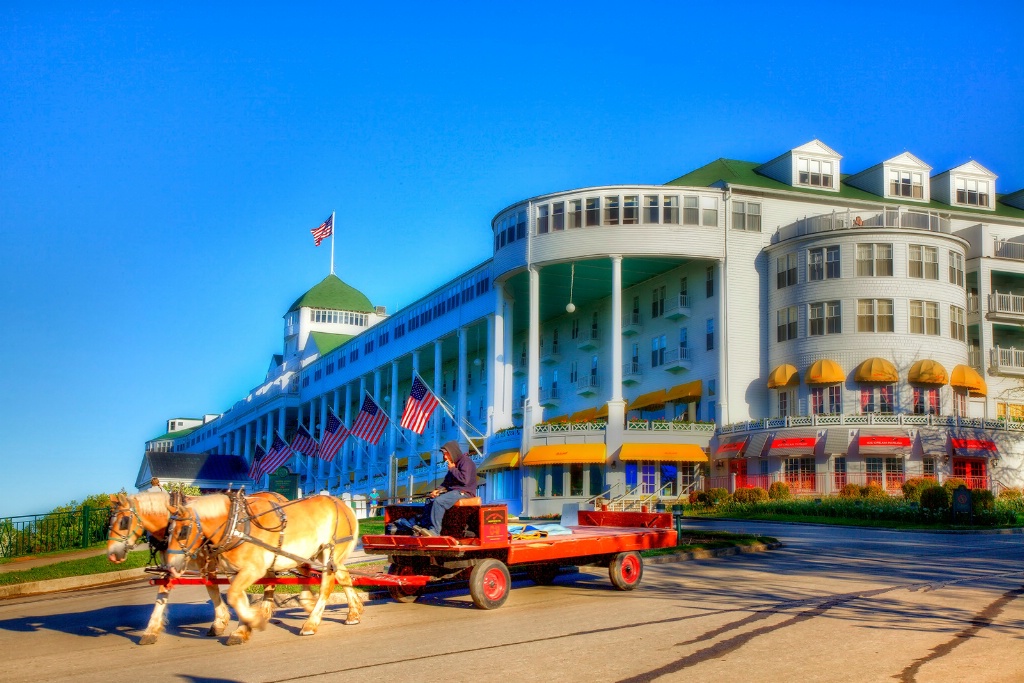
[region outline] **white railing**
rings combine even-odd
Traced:
[[[725,434],[749,431],[764,431],[788,427],[849,426],[929,426],[949,428],[972,428],[995,429],[1024,432],[1024,422],[1016,422],[1005,418],[997,419],[989,419],[947,415],[920,415],[900,413],[901,414],[839,414],[765,418],[726,425],[717,430],[719,434]]]
[[[1024,243],[1012,242],[997,238],[994,240],[994,251],[995,257],[1024,261]]]
[[[997,290],[988,296],[988,309],[990,313],[997,313],[1017,315],[1024,315],[1024,296],[1015,294],[999,293]]]
[[[560,396],[559,387],[553,386],[548,389],[540,391],[539,399],[542,404],[546,401],[559,400]]]
[[[690,352],[689,348],[684,348],[676,347],[665,349],[664,357],[664,363],[667,364],[683,362],[690,362]]]
[[[641,315],[639,311],[633,311],[622,314],[622,328],[633,327],[637,327],[641,326]]]
[[[901,207],[860,210],[835,211],[830,213],[808,216],[780,228],[771,239],[773,243],[800,236],[831,231],[864,228],[889,228],[923,230],[950,234],[951,230],[950,219],[935,212]]]
[[[577,342],[577,347],[581,349],[586,349],[591,348],[597,345],[599,341],[599,335],[598,331],[591,328],[586,330],[581,330]]]
[[[585,393],[598,388],[600,385],[599,376],[595,375],[583,375],[577,379],[577,392],[581,392]]]
[[[967,313],[971,314],[979,312],[980,304],[980,296],[976,294],[969,294],[967,298]]]
[[[690,433],[710,434],[715,431],[715,427],[714,423],[697,422],[690,422],[667,420],[642,420],[634,419],[627,421],[626,426],[627,431],[640,431]]]
[[[1002,370],[1024,371],[1024,349],[994,347],[991,351],[991,364],[997,371]]]
[[[605,431],[607,426],[607,422],[602,420],[595,420],[586,422],[566,422],[544,423],[535,425],[533,429],[533,434],[538,435],[566,433],[584,432]]]
[[[623,364],[623,378],[638,377],[642,375],[642,365],[637,361],[631,361]]]
[[[980,348],[976,347],[970,347],[968,351],[968,363],[971,368],[982,368],[982,353]]]
[[[666,307],[665,314],[667,316],[682,314],[689,310],[691,304],[689,295],[680,294],[676,297],[670,299]]]

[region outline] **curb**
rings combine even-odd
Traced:
[[[30,582],[0,586],[0,599],[38,595],[55,592],[68,591],[139,580],[145,577],[146,573],[144,568],[133,569],[81,576]]]
[[[749,553],[764,552],[777,549],[784,545],[780,543],[757,543],[747,546],[736,546],[706,550],[698,550],[675,554],[660,555],[643,559],[645,564],[664,564],[715,558]]]
[[[1019,527],[992,529],[911,529],[856,525],[844,525],[812,522],[801,522],[781,520],[764,520],[752,518],[714,518],[694,516],[683,516],[684,519],[704,521],[725,521],[739,523],[753,523],[819,527],[861,529],[902,533],[948,534],[953,535],[1015,535],[1024,534],[1024,527]]]

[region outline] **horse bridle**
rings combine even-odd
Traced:
[[[142,537],[147,533],[141,517],[137,511],[133,502],[129,498],[127,512],[131,513],[130,517],[126,515],[123,508],[114,508],[111,513],[110,530],[108,537],[124,543],[126,548],[126,552],[135,548]],[[136,521],[142,529],[135,535],[134,529]],[[118,518],[122,518],[115,531],[114,523]],[[128,541],[134,535],[135,541]],[[116,532],[124,532],[123,536]]]
[[[204,536],[198,516],[194,511],[183,505],[178,507],[178,511],[170,515],[167,531],[168,548],[165,552],[169,555],[184,555],[195,560],[203,545],[209,542]],[[175,534],[180,545],[184,546],[184,542],[188,539],[188,546],[176,550],[169,547],[171,540],[175,538]],[[186,521],[181,525],[180,529],[176,529],[178,522]],[[193,527],[197,529],[193,535]],[[180,512],[186,510],[185,515]]]

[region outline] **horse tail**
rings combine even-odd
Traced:
[[[355,547],[358,540],[358,519],[350,507],[343,501],[331,495],[330,499],[334,504],[337,513],[334,536],[336,546],[334,554],[335,565],[341,565]]]

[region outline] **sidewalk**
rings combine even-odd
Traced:
[[[25,570],[71,560],[77,560],[106,554],[106,545],[86,549],[70,550],[65,552],[42,555],[37,555],[14,558],[10,561],[0,564],[0,574]]]

